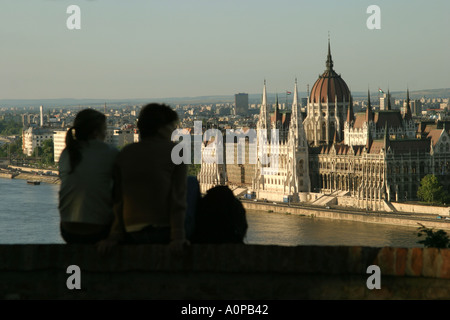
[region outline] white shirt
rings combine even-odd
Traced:
[[[61,182],[59,194],[59,209],[62,222],[79,222],[103,225],[111,223],[113,219],[113,170],[114,162],[118,153],[118,150],[98,140],[90,140],[80,149],[82,157],[80,162],[72,173],[69,174],[71,168],[69,156],[67,149],[63,150],[60,158],[59,167],[59,171]]]

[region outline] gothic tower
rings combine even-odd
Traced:
[[[305,128],[308,143],[316,146],[324,144],[331,144],[336,133],[337,140],[341,141],[343,137],[344,124],[347,114],[347,110],[351,101],[351,96],[350,91],[347,85],[340,75],[335,72],[331,53],[330,42],[328,39],[328,53],[326,63],[326,69],[313,86],[307,100],[307,116],[303,124]]]

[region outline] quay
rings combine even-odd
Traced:
[[[53,184],[59,184],[60,180],[57,171],[53,170],[35,169],[35,168],[12,166],[11,165],[4,169],[0,169],[0,178],[14,179],[31,180],[35,181],[48,183]],[[48,174],[49,171],[52,174]]]
[[[289,204],[257,201],[241,199],[244,208],[258,211],[300,215],[316,218],[322,218],[362,222],[367,223],[372,223],[416,227],[420,227],[419,223],[428,228],[441,229],[450,231],[450,217],[447,213],[449,208],[442,208],[430,207],[429,210],[434,211],[438,210],[437,213],[403,212],[403,211],[392,212],[376,211],[368,211],[357,209],[334,206],[328,207],[322,207],[305,204]]]

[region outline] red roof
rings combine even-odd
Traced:
[[[433,144],[433,148],[435,146],[441,135],[444,129],[431,129],[427,136],[428,139],[431,139],[431,143]]]
[[[381,128],[385,128],[386,122],[388,127],[389,128],[395,128],[402,127],[403,125],[403,119],[401,114],[399,110],[387,110],[383,111],[380,111],[375,113],[374,121],[378,129]]]
[[[335,71],[331,69],[332,70],[326,70],[319,78],[312,87],[310,95],[310,102],[315,103],[325,103],[327,102],[334,103],[337,96],[337,102],[349,101],[350,97],[350,91],[347,85],[343,79]]]

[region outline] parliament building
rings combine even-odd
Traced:
[[[387,106],[382,110],[376,110],[372,107],[369,92],[366,112],[354,113],[351,93],[346,83],[334,68],[329,42],[325,70],[319,77],[308,94],[306,106],[302,112],[298,99],[297,80],[295,83],[291,110],[280,110],[278,100],[274,106],[268,103],[265,80],[258,122],[256,126],[257,136],[256,142],[247,140],[245,152],[247,160],[250,153],[257,152],[256,162],[239,164],[235,162],[222,164],[202,163],[198,178],[203,192],[215,185],[225,184],[248,191],[257,198],[273,201],[306,201],[313,202],[322,197],[347,197],[353,199],[353,205],[374,210],[383,209],[387,203],[417,199],[417,192],[421,179],[428,174],[435,174],[447,188],[450,183],[450,131],[445,122],[433,121],[416,122],[413,118],[410,105],[409,90],[407,90],[405,112],[391,108],[390,94],[387,95]],[[255,151],[263,149],[265,154]],[[262,159],[268,156],[272,161]]]

